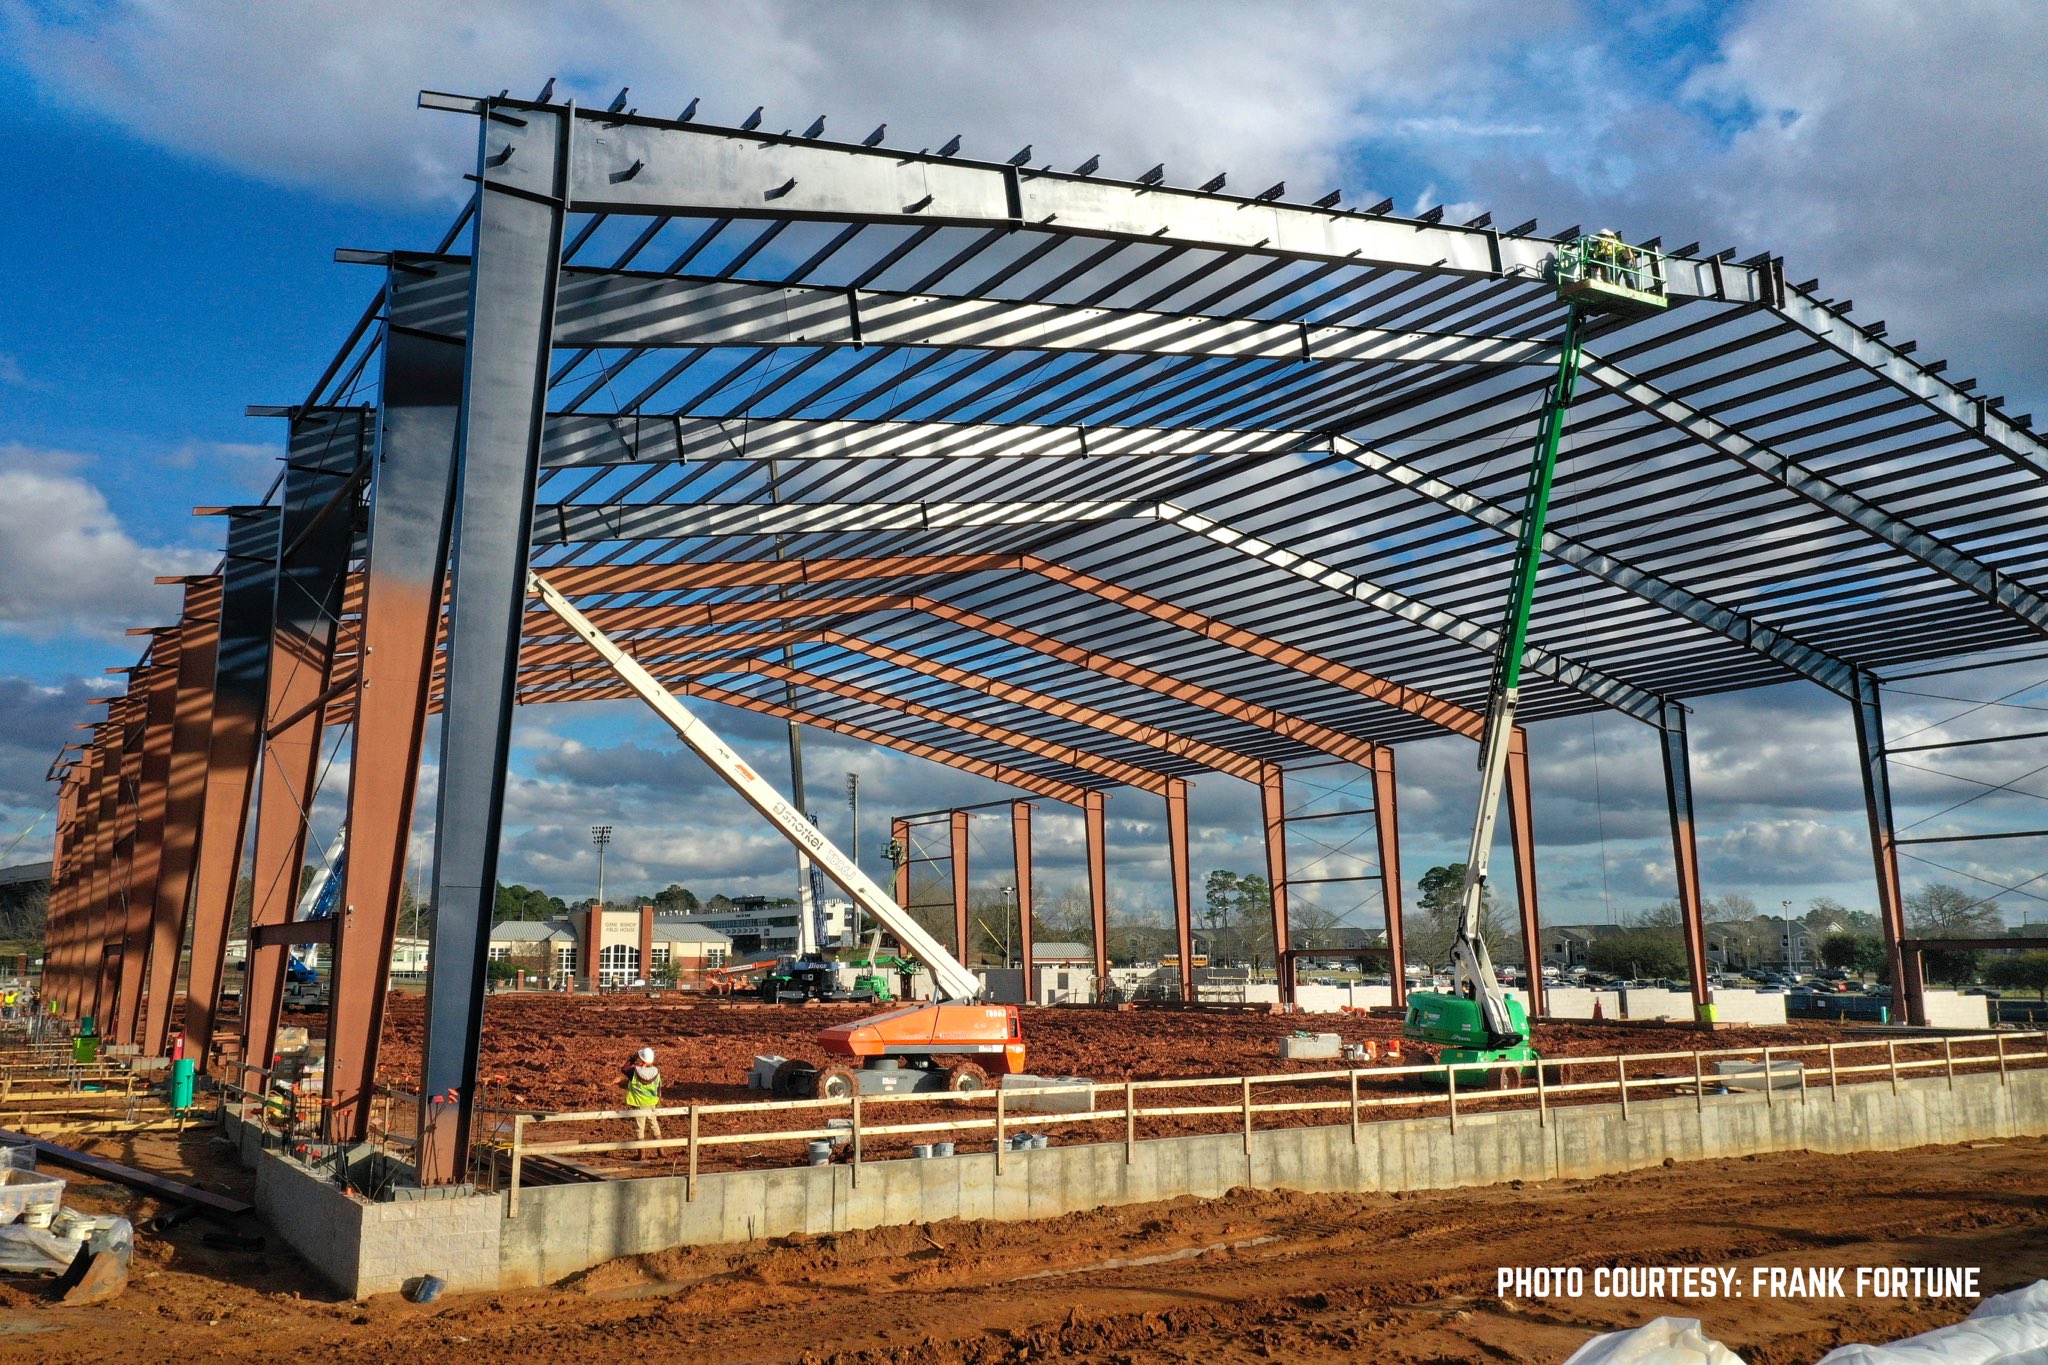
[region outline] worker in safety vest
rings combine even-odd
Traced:
[[[642,1047],[623,1071],[627,1109],[650,1111],[660,1106],[662,1077],[655,1063],[655,1053],[651,1047]],[[637,1140],[662,1137],[658,1117],[651,1112],[634,1113]],[[636,1151],[631,1157],[637,1159],[642,1155]]]
[[[1590,251],[1596,270],[1596,277],[1615,282],[1624,282],[1624,272],[1632,271],[1636,254],[1619,236],[1615,229],[1604,229],[1591,240]]]

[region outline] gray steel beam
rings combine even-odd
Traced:
[[[1783,487],[1973,591],[2041,633],[2048,634],[2048,599],[1991,565],[1885,511],[1871,501],[1617,367],[1587,355],[1581,369],[1582,375],[1625,401],[1701,441]]]
[[[1993,412],[1984,398],[1967,392],[1861,328],[1808,296],[1789,289],[1774,310],[1806,334],[1876,373],[1891,384],[1974,432],[2036,472],[2048,476],[2048,441]]]
[[[1490,654],[1500,649],[1500,632],[1232,528],[1170,503],[1159,503],[1151,513],[1157,519],[1203,537],[1209,541],[1423,628]],[[1580,692],[1647,724],[1662,726],[1667,700],[1582,662],[1565,658],[1531,643],[1524,650],[1524,666],[1531,671]]]
[[[466,1181],[484,988],[533,507],[544,417],[553,310],[570,169],[573,109],[482,109],[470,338],[464,375],[450,572],[446,695],[457,700],[442,713],[433,927],[421,1080],[419,1178],[423,1184],[444,1185]]]
[[[883,148],[869,148],[593,111],[580,114],[584,149],[568,191],[575,211],[861,221],[1023,228],[1047,226],[1071,235],[1292,257],[1478,278],[1539,277],[1556,250],[1554,241],[1493,231],[1074,175]],[[1757,271],[1723,262],[1669,261],[1668,289],[1674,296],[1764,302],[1771,283]],[[484,100],[423,91],[422,107],[480,114]],[[550,107],[496,102],[495,106],[540,112]]]
[[[563,347],[683,347],[882,346],[1391,364],[1554,366],[1558,347],[1550,341],[1314,324],[1308,322],[1189,314],[794,284],[780,284],[569,267],[559,284],[556,344]],[[466,334],[468,262],[463,260],[397,257],[407,268],[393,288],[389,316],[393,324],[459,341]]]
[[[1024,502],[947,502],[720,504],[544,504],[536,509],[534,532],[538,544],[625,540],[655,540],[685,537],[769,536],[856,531],[938,531],[958,528],[1021,525],[1063,526],[1148,516],[1153,505],[1143,502],[1045,500]]]
[[[1845,697],[1853,696],[1853,665],[1735,609],[1720,605],[1558,532],[1545,529],[1542,552],[1752,650]],[[1518,515],[1391,457],[1343,437],[1334,437],[1334,447],[1361,466],[1409,490],[1512,538]]]
[[[1315,433],[1275,429],[917,421],[736,418],[669,414],[552,412],[545,419],[542,468],[551,469],[614,464],[718,459],[1069,459],[1079,456],[1221,457],[1296,453]],[[352,411],[344,408],[318,408],[307,412]]]
[[[736,458],[757,460],[1038,458],[1069,459],[1081,456],[1173,456],[1182,458],[1292,453],[1312,434],[1298,431],[1189,427],[1041,425],[954,422],[736,418],[678,415],[551,413],[546,420],[544,466],[549,469],[602,464]]]
[[[1659,728],[1674,860],[1674,874],[1695,1019],[1710,1021],[1711,993],[1707,977],[1706,941],[1685,710],[1679,703],[1671,702]]]

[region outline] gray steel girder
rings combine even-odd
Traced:
[[[1545,530],[1542,552],[1761,654],[1844,697],[1854,697],[1853,665],[1737,610],[1713,602],[1552,530]],[[1512,537],[1517,515],[1346,437],[1335,437],[1332,444],[1349,459],[1417,494]]]
[[[1557,248],[1549,238],[1511,236],[1492,229],[1408,220],[943,157],[593,111],[576,112],[579,153],[567,193],[573,210],[637,214],[694,214],[1026,228],[1053,224],[1064,234],[1283,255],[1466,277],[1539,277]],[[1667,263],[1670,294],[1762,303],[1772,286],[1761,271],[1724,262],[1672,260]],[[423,91],[422,106],[467,113],[482,113],[482,99]],[[492,101],[500,110],[559,108]]]
[[[1681,430],[1987,599],[2042,634],[2048,634],[2048,598],[1964,551],[1886,511],[1860,495],[1739,432],[1732,427],[1612,365],[1587,354],[1580,373],[1627,402]]]
[[[1548,341],[1133,310],[575,268],[567,268],[560,280],[554,341],[561,347],[818,346],[893,346],[1191,356],[1331,362],[1505,366],[1554,366],[1558,347]],[[467,332],[467,260],[403,258],[409,267],[392,288],[389,317],[393,324],[459,341]]]

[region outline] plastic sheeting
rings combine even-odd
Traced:
[[[1740,1357],[1704,1334],[1699,1319],[1660,1317],[1639,1327],[1594,1337],[1570,1357],[1564,1365],[1746,1365]]]
[[[81,1243],[74,1239],[58,1237],[46,1230],[13,1224],[0,1227],[0,1270],[30,1273],[44,1272],[60,1273],[69,1268],[78,1255]],[[84,1245],[95,1252],[112,1250],[125,1255],[132,1250],[133,1240],[132,1226],[127,1219],[114,1218],[108,1227],[96,1228]]]
[[[1886,1345],[1852,1345],[1838,1348],[1822,1358],[1818,1365],[2048,1365],[2048,1281],[2037,1281],[2032,1285],[1984,1300],[1965,1321]]]

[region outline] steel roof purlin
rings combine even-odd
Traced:
[[[1131,679],[1169,680],[1324,734],[1380,743],[1476,727],[1522,474],[1563,316],[1544,279],[1558,240],[1535,232],[1204,192],[1165,184],[536,102],[427,94],[422,105],[502,120],[566,115],[574,122],[533,535],[536,563],[680,679],[728,674],[714,691],[739,697],[779,667],[838,687],[831,704],[874,733],[947,715],[959,688],[1011,699],[994,730],[1047,754],[1058,748],[1057,708],[1223,754],[1246,742],[1241,723]],[[1858,670],[2026,642],[2048,624],[2048,555],[2025,530],[2048,512],[2040,444],[2017,422],[1784,278],[1779,261],[1686,251],[1667,263],[1672,307],[1662,317],[1598,322],[1556,489],[1530,657],[1532,718],[1611,708],[1657,726],[1679,698],[1803,677],[1850,697]],[[431,252],[386,254],[385,324],[460,342],[473,285],[464,214]],[[522,697],[591,696],[594,680],[560,681],[574,648],[530,633]],[[366,383],[377,327],[351,332],[319,395]],[[779,647],[805,651],[801,665],[746,662]]]

